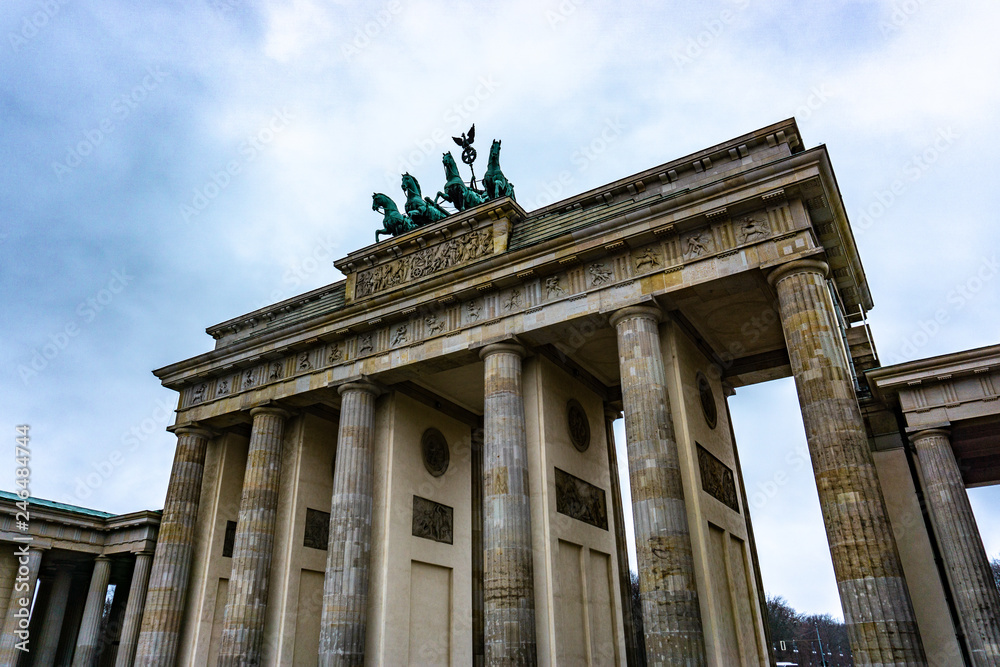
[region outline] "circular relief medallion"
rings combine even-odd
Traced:
[[[699,371],[696,376],[698,389],[705,419],[710,428],[714,429],[717,424],[717,407],[715,398],[710,383],[704,374]]]
[[[571,440],[574,446],[578,451],[583,452],[588,449],[590,442],[590,432],[589,421],[585,412],[581,404],[574,399],[570,399],[567,405],[567,409],[568,427]]]
[[[450,458],[449,447],[442,433],[434,428],[429,428],[424,433],[421,440],[421,448],[425,467],[432,476],[438,477],[444,474],[449,466]]]

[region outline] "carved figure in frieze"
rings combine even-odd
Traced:
[[[761,240],[768,237],[770,233],[770,229],[767,223],[763,221],[759,221],[752,217],[747,217],[740,222],[740,231],[741,243],[746,243]]]
[[[436,203],[427,197],[423,197],[418,181],[407,173],[402,176],[401,186],[407,197],[405,209],[413,223],[418,227],[439,221],[447,217],[448,213]]]
[[[198,403],[203,401],[205,397],[207,389],[207,383],[200,383],[195,389],[192,396],[192,403]]]
[[[483,180],[487,194],[490,199],[496,199],[508,196],[515,200],[514,187],[507,179],[501,171],[499,159],[501,144],[501,140],[494,140],[491,146],[487,170]]]
[[[519,289],[513,289],[509,298],[505,301],[503,306],[506,311],[510,312],[519,308],[522,306],[521,293]]]
[[[246,387],[251,387],[255,384],[255,380],[254,376],[253,369],[249,369],[244,372],[243,385]]]
[[[613,276],[612,272],[603,264],[597,263],[599,264],[593,264],[588,268],[594,285],[601,285],[610,282]]]
[[[228,380],[224,379],[220,381],[217,390],[217,395],[225,395],[229,393],[229,384]]]
[[[436,314],[431,314],[425,317],[424,321],[426,328],[427,335],[432,335],[443,330],[443,323],[438,318]]]
[[[358,355],[373,351],[372,336],[369,332],[368,334],[363,334],[359,337],[358,350]]]
[[[703,254],[707,251],[707,245],[711,240],[708,234],[704,232],[699,232],[687,237],[686,246],[684,252],[685,256],[697,257]]]
[[[645,266],[652,267],[660,266],[660,259],[657,252],[651,247],[646,247],[635,259],[635,267],[637,271]]]
[[[408,324],[400,324],[396,329],[391,344],[393,346],[406,342],[407,338],[408,328]]]
[[[545,285],[548,297],[555,295],[565,294],[565,290],[560,285],[560,276],[556,275],[557,276],[551,276],[546,279]]]
[[[299,354],[298,359],[298,370],[308,370],[311,368],[311,364],[308,352],[304,352]]]
[[[467,309],[468,315],[471,320],[477,320],[481,317],[482,305],[479,301],[475,301],[470,301],[467,305]]]
[[[339,343],[335,343],[331,346],[328,358],[328,362],[331,363],[337,362],[343,358],[343,351],[341,348]]]
[[[268,380],[277,380],[281,378],[282,373],[281,362],[273,362],[271,365]]]

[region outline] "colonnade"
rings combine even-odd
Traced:
[[[31,654],[35,665],[53,665],[59,658],[60,641],[65,641],[67,620],[72,616],[75,623],[75,637],[72,641],[72,666],[90,667],[113,643],[117,642],[116,667],[132,666],[148,583],[149,566],[153,555],[147,552],[118,556],[98,555],[94,558],[85,597],[73,600],[70,595],[75,573],[85,566],[80,560],[64,560],[66,554],[54,555],[46,548],[26,547],[18,551],[14,579],[0,640],[0,665],[17,665],[22,655]],[[115,617],[116,623],[109,626],[102,624],[111,576],[113,559],[122,565],[131,560],[132,575],[123,615]],[[40,616],[28,615],[32,607],[43,610]],[[122,590],[115,593],[118,600],[126,593]],[[62,659],[69,659],[64,647]],[[43,575],[43,568],[53,573]]]
[[[857,665],[926,665],[926,660],[858,405],[828,286],[826,263],[800,259],[778,267],[768,276],[778,295],[780,317],[799,398],[835,572]],[[610,317],[617,337],[648,664],[706,665],[706,644],[671,409],[660,332],[663,312],[646,304],[624,308]],[[487,665],[528,665],[536,663],[535,612],[527,448],[521,366],[526,349],[512,341],[483,347],[484,375],[483,514],[485,651]],[[319,650],[320,665],[361,665],[364,661],[372,534],[376,400],[381,388],[363,380],[338,387],[342,397]],[[277,407],[255,407],[218,664],[260,664],[277,501],[283,431],[288,413]],[[177,428],[178,446],[150,577],[136,665],[171,665],[175,659],[190,570],[206,446],[212,434],[202,428]],[[929,502],[942,528],[946,562],[969,585],[959,594],[959,603],[982,627],[979,652],[995,660],[1000,642],[999,606],[958,471],[944,432],[930,431],[913,436],[933,491]]]

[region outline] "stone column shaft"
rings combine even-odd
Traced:
[[[946,570],[948,574],[972,661],[976,667],[994,666],[1000,664],[1000,598],[961,474],[950,443],[948,431],[935,429],[920,432],[910,437],[916,448],[926,499]]]
[[[58,646],[67,607],[69,594],[72,581],[72,571],[65,565],[58,568],[56,574],[37,646],[37,652],[35,656],[34,663],[38,665],[50,665],[55,663]]]
[[[77,641],[72,663],[73,667],[91,667],[99,653],[101,624],[110,575],[110,559],[105,556],[98,556],[95,560],[94,567],[84,609],[81,625],[78,632]]]
[[[701,666],[706,664],[705,644],[694,567],[692,544],[687,520],[678,449],[674,433],[658,324],[661,314],[656,308],[638,306],[621,309],[610,319],[617,332],[639,577],[647,660],[649,664]]]
[[[136,554],[123,624],[119,640],[119,646],[116,658],[116,667],[131,667],[135,655],[146,594],[152,559],[152,554],[144,551]]]
[[[800,260],[778,267],[768,278],[778,293],[781,322],[796,386],[830,548],[855,664],[885,666],[926,665],[926,660],[893,535],[857,400],[831,297],[826,282],[827,264],[812,260]]]
[[[319,663],[323,666],[364,664],[371,547],[371,530],[374,484],[374,454],[375,402],[380,390],[376,386],[364,381],[342,385],[338,390],[342,397],[332,495],[327,564],[325,573]]]
[[[211,431],[183,426],[175,431],[178,439],[149,580],[135,662],[136,667],[174,666],[176,658],[194,548],[194,537],[200,499],[207,446],[212,435]]]
[[[484,621],[486,665],[535,665],[537,660],[528,460],[521,372],[525,348],[515,344],[502,343],[486,346],[479,354],[485,363],[484,421],[485,425],[483,498],[484,534]]]
[[[271,407],[259,407],[251,410],[253,422],[240,504],[218,661],[219,667],[261,665],[265,620],[278,500],[284,424],[289,415],[286,411]]]
[[[33,651],[37,643],[27,634],[30,619],[29,614],[42,559],[42,551],[36,548],[26,547],[18,556],[18,568],[15,573],[13,585],[0,640],[0,665],[16,665],[19,656],[24,652],[15,647],[18,643],[28,639],[27,648]],[[17,552],[21,547],[13,547]]]

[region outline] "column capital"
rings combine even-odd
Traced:
[[[522,359],[527,355],[527,351],[525,347],[515,342],[505,342],[489,344],[482,348],[479,353],[480,358],[484,360],[489,356],[499,353],[510,353],[518,355]]]
[[[623,415],[621,406],[608,403],[604,403],[604,415],[606,420],[613,421],[623,417]]]
[[[935,427],[924,429],[908,434],[908,437],[911,442],[915,443],[919,440],[930,437],[945,437],[946,439],[950,438],[950,429],[946,426],[935,426]]]
[[[651,305],[637,305],[623,308],[616,311],[610,316],[609,322],[612,327],[617,327],[618,323],[625,319],[632,318],[640,318],[651,319],[658,323],[662,321],[664,316],[662,310],[658,307]]]
[[[358,380],[345,383],[337,386],[337,393],[342,396],[347,392],[362,392],[371,394],[376,397],[382,394],[383,390],[377,385],[371,382],[364,380]]]
[[[252,408],[249,412],[251,417],[254,417],[259,414],[265,414],[274,415],[286,419],[291,416],[290,412],[275,405],[268,405],[266,404]]]
[[[210,440],[219,435],[211,429],[207,428],[196,422],[190,422],[185,424],[175,425],[168,426],[166,430],[173,433],[178,436],[185,435],[193,435]]]
[[[767,276],[768,281],[771,286],[776,287],[781,280],[790,275],[800,273],[807,272],[820,273],[825,279],[829,274],[829,266],[825,261],[814,259],[798,259],[778,266],[772,270]]]

